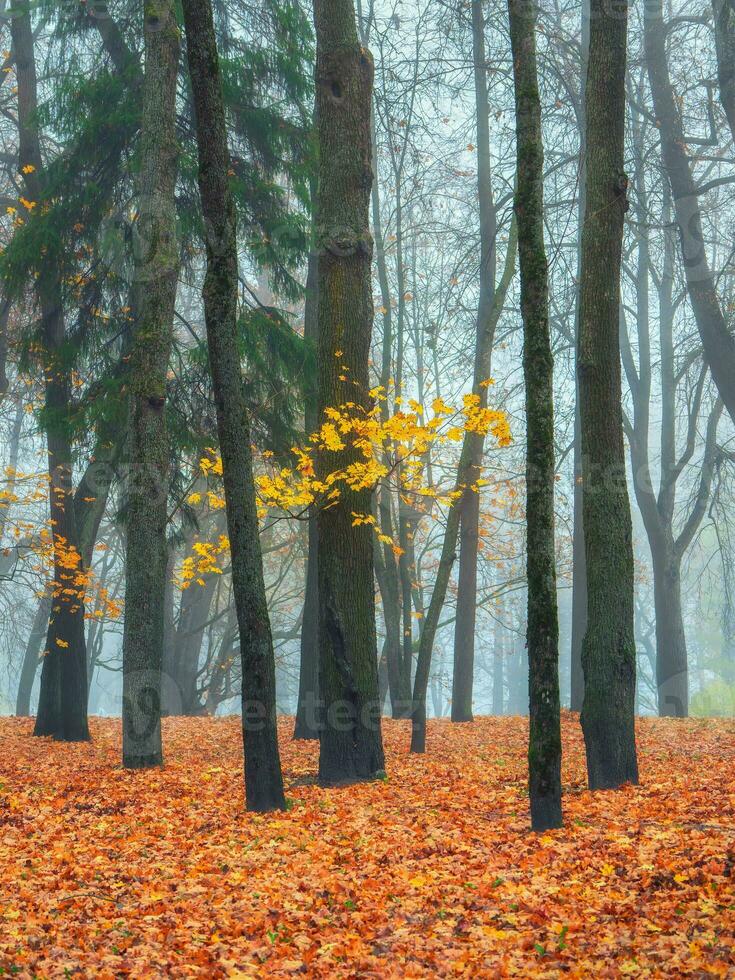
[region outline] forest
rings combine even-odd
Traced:
[[[735,0],[1,0],[0,26],[0,978],[129,977],[735,977]]]

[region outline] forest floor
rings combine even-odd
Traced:
[[[409,756],[407,723],[386,722],[388,780],[328,791],[314,785],[318,747],[290,740],[290,721],[282,721],[282,756],[290,810],[274,816],[244,813],[238,719],[174,719],[165,721],[166,769],[130,775],[119,764],[120,724],[112,720],[92,720],[93,743],[69,746],[31,738],[31,722],[0,718],[0,977],[232,977],[304,975],[318,977],[504,977],[735,976],[735,721],[643,719],[638,726],[641,787],[594,794],[586,791],[583,748],[577,716],[564,715],[565,828],[541,835],[529,834],[525,766],[526,721],[512,718],[482,718],[472,725],[431,722],[427,756]]]

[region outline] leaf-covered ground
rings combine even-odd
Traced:
[[[290,723],[282,723],[282,755],[291,810],[271,817],[243,813],[238,720],[172,720],[165,722],[166,770],[130,775],[119,766],[119,722],[94,720],[92,745],[66,746],[32,738],[30,722],[0,719],[0,974],[27,977],[283,976],[352,977],[433,976],[504,977],[735,976],[735,721],[642,720],[639,727],[642,786],[592,795],[585,789],[582,745],[576,716],[565,716],[565,827],[539,837],[529,834],[524,765],[526,725],[522,719],[481,719],[473,725],[430,724],[428,756],[408,756],[406,723],[385,723],[389,780],[337,790],[315,787],[316,746],[290,741]]]

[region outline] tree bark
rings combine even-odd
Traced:
[[[562,826],[560,701],[558,667],[558,619],[556,582],[554,510],[555,459],[554,452],[553,368],[548,311],[548,268],[544,240],[543,181],[544,160],[535,43],[537,12],[534,0],[509,0],[509,18],[515,85],[517,153],[517,185],[515,201],[521,282],[521,305],[524,327],[524,365],[527,441],[526,469],[527,569],[528,599],[527,641],[529,664],[530,733],[529,738],[529,790],[532,828],[537,831]]]
[[[319,203],[318,207],[319,293],[318,400],[320,418],[327,407],[353,402],[367,411],[371,408],[369,362],[373,313],[370,269],[373,247],[368,218],[372,181],[370,117],[373,79],[372,55],[358,41],[353,0],[314,0],[314,18],[317,38],[316,95],[319,142]],[[319,684],[321,708],[319,777],[323,785],[370,778],[384,769],[377,667],[372,529],[367,525],[353,527],[352,513],[371,513],[371,490],[344,491],[334,506],[320,510],[318,521],[320,677]],[[350,445],[340,454],[329,454],[337,468],[350,464],[360,452]],[[321,458],[318,471],[322,479],[332,464]]]
[[[165,588],[168,551],[166,536],[169,471],[169,449],[166,420],[166,383],[172,340],[179,262],[177,243],[175,190],[178,153],[176,130],[176,89],[180,49],[173,0],[148,0],[144,14],[145,56],[141,134],[141,164],[135,276],[136,313],[129,373],[130,402],[128,448],[129,460],[127,526],[125,613],[123,640],[123,766],[133,769],[160,766],[163,761],[161,734],[161,676],[163,657]]]
[[[265,589],[253,473],[250,428],[246,409],[237,335],[238,272],[236,210],[229,183],[230,162],[221,75],[210,0],[184,0],[184,11],[189,69],[193,89],[199,156],[199,182],[206,232],[207,270],[203,293],[210,362],[216,408],[232,566],[233,591],[239,629],[242,670],[242,724],[245,764],[246,809],[261,812],[285,809],[277,730],[274,650]]]
[[[627,178],[623,172],[627,30],[627,5],[624,0],[612,10],[603,0],[592,0],[588,73],[586,91],[587,196],[582,247],[578,374],[581,418],[584,528],[587,565],[588,619],[582,654],[585,681],[585,693],[581,718],[585,741],[590,789],[610,788],[638,780],[634,719],[636,666],[634,632],[634,593],[632,527],[626,482],[622,422],[619,330],[621,257],[624,216],[627,206]]]

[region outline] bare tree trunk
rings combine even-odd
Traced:
[[[529,750],[529,790],[532,828],[537,831],[562,826],[560,698],[558,664],[558,618],[556,584],[554,507],[555,462],[554,449],[553,371],[548,308],[548,268],[544,240],[543,179],[544,158],[535,46],[537,12],[534,0],[509,0],[509,17],[515,84],[517,152],[517,185],[515,202],[521,279],[521,305],[524,327],[524,368],[527,438],[526,485],[528,616],[527,627],[530,721]]]
[[[626,482],[622,422],[619,327],[621,258],[624,217],[627,206],[627,176],[623,173],[627,31],[627,7],[625,0],[613,10],[602,0],[591,0],[589,65],[586,92],[587,197],[582,247],[578,373],[581,415],[584,527],[587,564],[588,619],[582,655],[585,678],[585,692],[582,717],[590,789],[610,788],[638,780],[634,719],[636,665],[634,631],[634,593],[632,527]]]
[[[180,48],[172,0],[151,0],[146,4],[144,20],[145,62],[141,132],[141,166],[137,230],[142,251],[136,258],[136,314],[129,373],[130,406],[129,427],[128,526],[126,540],[126,598],[123,643],[123,765],[132,769],[160,766],[163,761],[161,734],[161,681],[164,635],[164,610],[168,551],[166,535],[169,474],[169,449],[166,419],[166,379],[171,349],[179,264],[176,230],[175,190],[178,152],[176,129],[176,89]]]
[[[207,334],[221,452],[232,567],[232,582],[239,629],[242,670],[242,723],[245,765],[245,793],[247,810],[263,812],[286,809],[277,736],[275,658],[265,588],[253,473],[250,428],[245,402],[237,335],[238,271],[236,213],[229,182],[230,164],[223,93],[211,4],[208,0],[184,0],[184,11],[190,76],[194,95],[199,156],[199,181],[206,232],[207,270],[203,293]]]

